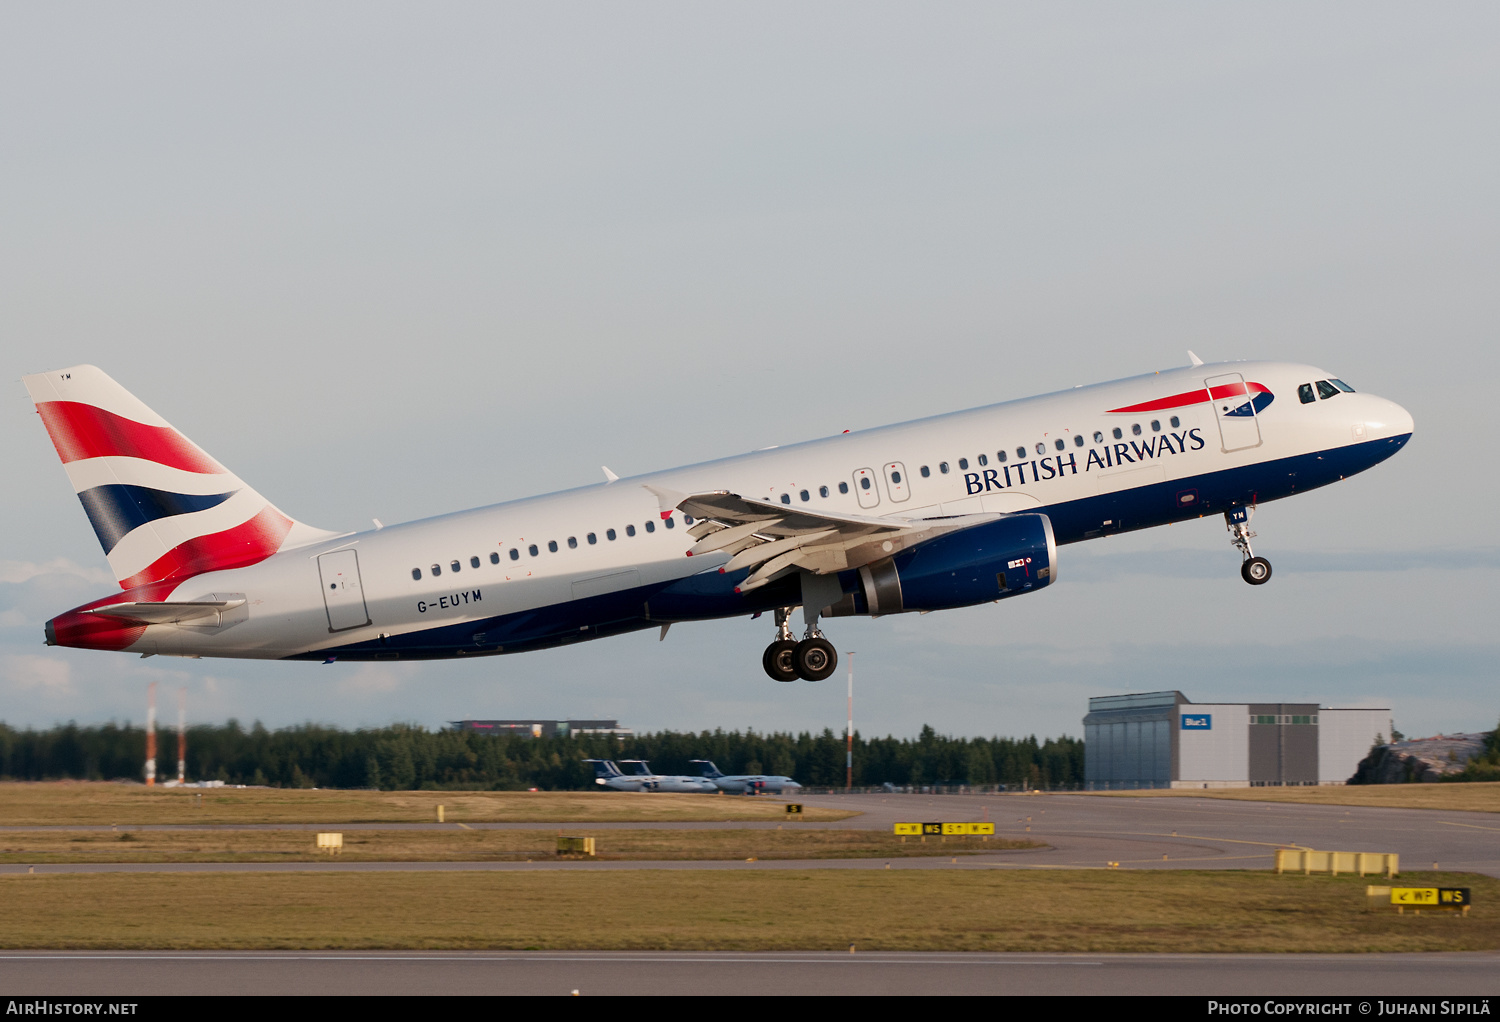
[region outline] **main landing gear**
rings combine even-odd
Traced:
[[[1257,535],[1247,527],[1256,508],[1252,505],[1233,507],[1225,512],[1226,526],[1231,535],[1231,542],[1242,554],[1241,574],[1244,581],[1252,585],[1261,585],[1270,580],[1272,572],[1271,564],[1267,559],[1254,555],[1249,540]]]
[[[835,648],[816,627],[816,617],[809,622],[804,637],[800,642],[795,640],[789,623],[793,607],[775,609],[777,637],[766,649],[763,655],[763,666],[768,676],[779,682],[790,682],[800,678],[809,681],[824,680],[833,674],[837,666],[837,654]]]

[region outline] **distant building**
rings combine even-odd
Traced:
[[[1094,790],[1145,788],[1197,788],[1345,784],[1374,744],[1387,742],[1393,730],[1390,709],[1325,708],[1313,703],[1238,703],[1196,704],[1176,690],[1090,698],[1084,723],[1086,788]]]
[[[526,737],[575,737],[583,735],[613,735],[623,740],[635,737],[633,729],[619,726],[618,720],[464,720],[448,722],[454,730],[471,731],[496,735],[518,735]]]

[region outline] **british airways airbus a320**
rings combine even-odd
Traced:
[[[643,475],[571,490],[358,533],[336,534],[291,519],[95,366],[82,366],[25,377],[25,383],[123,590],[54,617],[45,627],[48,645],[178,656],[336,660],[432,659],[523,652],[680,622],[773,613],[776,628],[762,665],[776,681],[827,679],[838,657],[819,627],[821,618],[938,610],[995,602],[1034,592],[1057,582],[1061,545],[1222,513],[1247,583],[1266,583],[1272,566],[1250,548],[1249,519],[1258,505],[1342,480],[1390,457],[1410,439],[1414,422],[1406,410],[1311,366],[1273,362],[1204,364],[1193,355],[1191,366]],[[805,628],[799,641],[790,620],[800,605]]]

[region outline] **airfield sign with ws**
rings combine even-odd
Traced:
[[[900,836],[991,836],[996,832],[994,823],[962,822],[947,823],[941,822],[929,822],[925,823],[895,823],[894,834]]]

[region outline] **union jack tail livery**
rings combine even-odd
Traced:
[[[25,377],[24,382],[122,589],[188,578],[198,574],[258,563],[282,548],[334,535],[296,522],[193,443],[99,368],[84,365]]]

